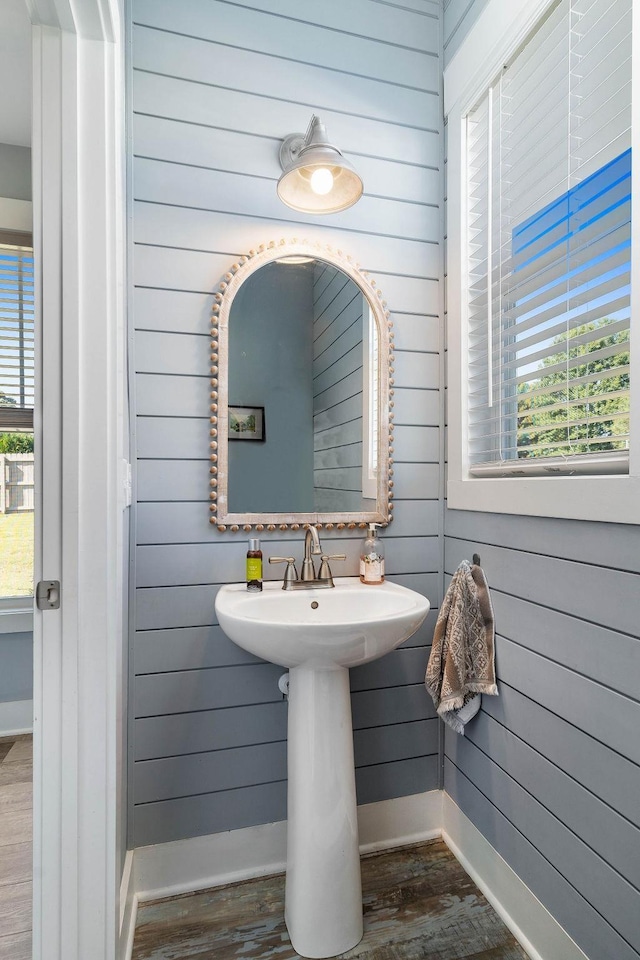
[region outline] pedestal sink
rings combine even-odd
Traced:
[[[324,958],[343,953],[359,943],[363,930],[352,729],[348,668],[379,658],[415,633],[427,615],[430,603],[420,594],[388,581],[376,586],[364,585],[356,578],[336,578],[334,588],[283,591],[281,582],[265,582],[262,593],[248,593],[244,584],[225,585],[219,590],[215,604],[219,623],[227,635],[242,648],[262,658],[289,669],[287,866],[285,916],[293,947],[303,957]]]

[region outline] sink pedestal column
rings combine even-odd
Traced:
[[[348,669],[338,666],[298,666],[289,670],[287,867],[285,917],[294,950],[305,958],[327,958],[346,952],[359,942],[363,933],[362,904],[349,677]]]

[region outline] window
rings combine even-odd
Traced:
[[[0,233],[0,429],[33,429],[34,388],[34,293],[33,254],[30,237],[17,237]]]
[[[33,591],[34,454],[33,447],[34,369],[34,294],[33,255],[29,237],[0,234],[0,543],[3,560],[0,571],[0,612],[17,606],[11,598],[31,596]]]
[[[551,3],[515,3],[501,23],[505,34],[496,45],[492,72],[464,91],[464,75],[474,71],[468,45],[497,23],[501,0],[492,0],[445,74],[445,99],[449,108],[450,175],[449,326],[458,328],[450,343],[450,507],[638,522],[638,460],[633,457],[631,324],[632,224],[632,0],[557,0]],[[447,87],[459,91],[454,105],[447,96]]]

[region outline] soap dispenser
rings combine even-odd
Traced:
[[[385,573],[384,548],[382,543],[376,534],[376,523],[370,523],[367,536],[363,543],[360,558],[360,581],[366,584],[380,584],[384,581]]]
[[[262,578],[263,573],[262,568],[262,563],[263,555],[260,546],[260,540],[257,538],[249,538],[249,548],[246,555],[246,587],[249,592],[257,592],[262,591],[263,587]]]

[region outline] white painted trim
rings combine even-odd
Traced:
[[[501,68],[512,56],[550,4],[550,0],[490,0],[444,72],[445,113],[449,116],[447,174],[448,326],[447,380],[448,384],[448,467],[447,502],[450,509],[619,523],[640,524],[640,406],[635,395],[640,379],[640,350],[632,350],[631,444],[628,476],[594,476],[478,478],[469,473],[467,372],[468,338],[466,247],[467,225],[465,203],[465,118],[469,110]],[[640,123],[636,123],[632,132],[633,192],[640,183]],[[640,243],[633,239],[631,277],[640,276]],[[640,282],[632,285],[632,319],[640,315]],[[640,69],[633,69],[633,103],[640,103]],[[633,238],[640,237],[640,204],[633,204]],[[635,30],[633,40],[633,63],[640,64],[640,31]]]
[[[126,919],[126,925],[123,929],[119,947],[118,960],[132,960],[136,924],[139,898],[134,894],[132,900],[132,908]]]
[[[424,793],[358,806],[359,847],[361,855],[384,849],[416,843],[437,838],[441,835],[442,815],[442,790],[432,790]]]
[[[589,960],[583,952],[475,826],[448,795],[443,794],[442,838],[532,960]]]
[[[30,604],[28,608],[16,605],[15,609],[5,608],[0,608],[0,634],[32,632],[33,628],[33,598],[29,598]]]
[[[20,200],[11,198],[0,197],[0,228],[10,231],[14,231],[24,233],[31,233],[33,224],[32,205],[31,201]]]
[[[120,0],[27,0],[33,24],[33,202],[36,273],[36,578],[61,580],[61,609],[34,613],[34,878],[33,955],[36,960],[113,960],[117,951],[119,874],[117,842],[118,794],[121,748],[118,726],[122,711],[122,578],[123,526],[118,467],[122,458],[124,393],[124,111]]]
[[[532,960],[589,960],[586,956],[506,862],[444,791],[434,791],[357,807],[361,855],[441,837]],[[123,879],[121,898],[129,903],[134,889],[132,910],[121,915],[121,960],[130,960],[137,903],[284,872],[286,865],[286,820],[222,833],[138,848],[133,853],[133,882]]]
[[[637,120],[632,125],[632,193],[636,200],[632,203],[631,290],[631,319],[635,325],[631,337],[637,348],[631,350],[630,365],[630,428],[629,473],[635,477],[640,477],[640,417],[640,349],[637,349],[639,339],[637,335],[638,323],[640,319],[640,234],[640,203],[636,201],[640,193],[640,123],[637,119],[640,111],[640,30],[638,22],[638,5],[634,1],[633,10],[632,53],[632,116]]]
[[[640,524],[640,476],[610,476],[490,478],[449,479],[447,486],[448,508],[465,510],[596,521],[615,523]]]
[[[33,700],[21,700],[17,701],[0,702],[0,737],[32,733],[33,728]]]
[[[472,107],[473,101],[496,77],[504,63],[509,60],[539,19],[555,0],[489,0],[481,14],[452,58],[444,72],[444,113],[446,117],[456,104],[465,113]]]
[[[286,820],[275,823],[240,829],[223,833],[137,848],[134,854],[134,887],[139,901],[155,899],[283,872],[286,867]],[[426,793],[359,806],[358,815],[361,854],[436,838],[441,834],[442,810],[442,791],[431,791]]]
[[[131,960],[137,914],[138,898],[135,891],[134,882],[134,850],[127,850],[121,882],[119,899],[120,905],[119,939],[118,960]]]
[[[134,855],[135,890],[139,901],[171,896],[257,877],[283,872],[286,865],[286,821],[275,822],[202,837],[190,838],[137,848]]]

